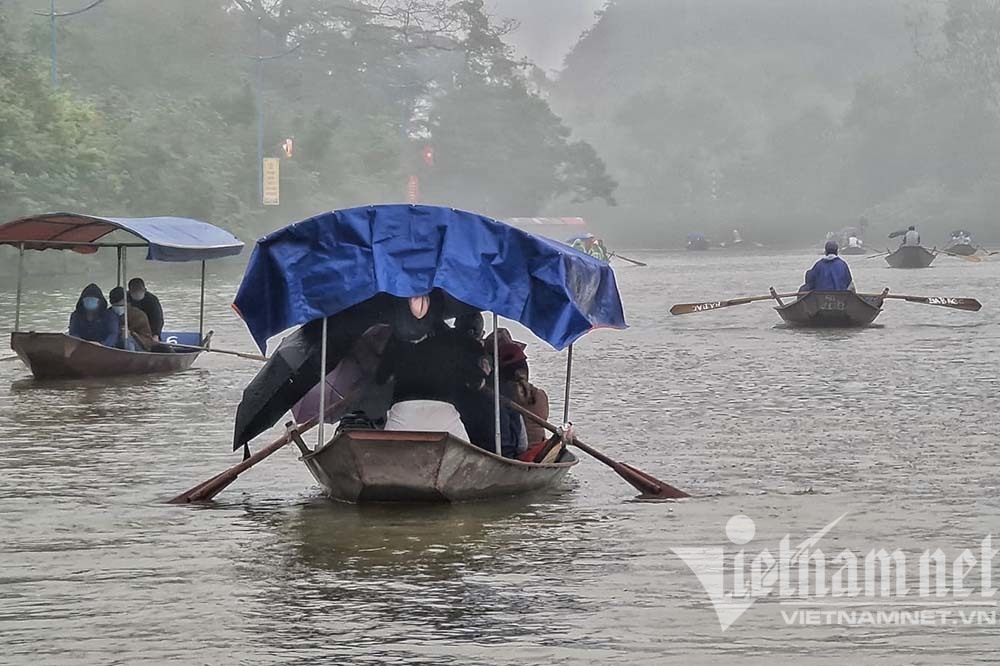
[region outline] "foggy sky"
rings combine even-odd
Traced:
[[[580,35],[595,23],[594,13],[605,5],[605,0],[488,0],[487,7],[495,15],[518,20],[521,27],[508,38],[520,55],[524,55],[541,68],[550,72],[561,68],[564,57],[577,41]]]

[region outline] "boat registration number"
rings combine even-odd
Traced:
[[[819,309],[826,311],[843,311],[846,307],[846,303],[841,299],[832,296],[828,296],[823,298],[819,304]]]

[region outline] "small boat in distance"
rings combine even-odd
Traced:
[[[117,218],[71,213],[50,213],[16,219],[0,226],[0,245],[16,246],[19,252],[14,331],[11,335],[11,348],[37,379],[101,377],[172,372],[188,369],[211,340],[211,334],[204,334],[205,264],[207,260],[236,255],[242,251],[243,243],[227,231],[198,220],[171,217]],[[104,248],[116,248],[118,287],[127,284],[127,252],[129,248],[145,248],[147,261],[201,262],[201,301],[198,332],[163,333],[159,344],[173,347],[174,351],[137,351],[109,347],[70,336],[62,332],[22,331],[21,312],[25,250],[70,250],[82,254],[93,254]],[[110,234],[118,240],[101,241]]]
[[[707,251],[710,247],[710,242],[702,233],[691,233],[693,234],[688,234],[686,244],[686,249],[692,251]]]
[[[903,245],[896,250],[886,255],[885,259],[890,267],[900,269],[912,269],[929,267],[936,257],[936,252],[927,249],[921,246],[913,245]]]
[[[944,250],[945,253],[953,254],[963,256],[974,256],[980,249],[974,243],[971,235],[968,231],[962,230],[957,230],[952,232],[949,240],[949,244]]]
[[[849,291],[836,291],[832,292],[814,291],[803,294],[793,302],[785,304],[775,295],[775,299],[779,304],[775,309],[784,322],[791,326],[798,327],[825,328],[856,328],[869,326],[881,312],[884,299],[870,296],[861,296]]]

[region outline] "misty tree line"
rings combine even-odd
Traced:
[[[679,243],[687,232],[702,231],[718,237],[735,227],[760,240],[774,242],[822,239],[824,232],[854,223],[863,215],[872,222],[872,242],[886,243],[885,233],[910,223],[920,225],[928,242],[941,244],[946,233],[961,226],[1000,240],[1000,4],[994,0],[839,0],[833,3],[790,1],[768,2],[667,0],[621,0],[609,3],[595,26],[573,49],[552,92],[553,105],[579,134],[597,148],[620,184],[617,210],[591,204],[585,210],[594,220],[607,216],[629,224],[629,239]]]
[[[527,62],[516,59],[504,39],[515,26],[487,15],[482,0],[410,0],[394,2],[367,0],[148,0],[108,1],[86,13],[58,21],[60,89],[54,92],[48,79],[49,21],[33,12],[48,10],[48,3],[31,0],[1,0],[0,13],[0,215],[5,219],[42,211],[67,210],[119,215],[182,215],[208,220],[250,237],[286,222],[332,208],[404,199],[409,175],[419,175],[422,201],[443,203],[499,216],[535,216],[548,205],[600,199],[611,204],[616,185],[592,146],[576,139],[539,93],[538,75]],[[281,207],[262,210],[257,201],[255,59],[260,55],[265,156],[279,156],[282,139],[294,138],[293,156],[282,160]],[[425,146],[432,146],[433,159],[423,159]]]

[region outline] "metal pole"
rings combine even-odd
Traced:
[[[326,377],[327,351],[328,343],[327,339],[328,323],[328,318],[324,317],[322,328],[321,357],[320,382],[319,416],[318,429],[318,443],[316,449],[317,451],[325,444],[324,431],[326,411]]]
[[[263,116],[261,94],[261,67],[262,63],[261,52],[261,27],[262,17],[257,16],[256,39],[255,80],[255,100],[257,115],[257,178],[258,206],[263,206],[263,169],[262,165],[263,155]]]
[[[24,246],[22,242],[19,246],[18,273],[17,274],[16,301],[15,323],[14,328],[15,332],[19,331],[20,312],[22,300],[23,272],[24,250]]]
[[[128,351],[128,341],[130,337],[128,325],[128,299],[127,294],[123,294],[123,299],[125,305],[123,319],[123,331],[122,348]],[[123,247],[121,250],[121,266],[122,280],[127,279],[127,255],[126,257],[127,249]]]
[[[117,286],[122,286],[122,255],[123,247],[118,245],[117,250],[117,261],[116,274]]]
[[[493,386],[494,397],[495,453],[502,456],[501,437],[500,396],[499,365],[499,356],[498,351],[499,347],[498,336],[498,318],[495,312],[493,314],[493,373],[494,377]]]
[[[199,326],[199,344],[204,343],[204,322],[205,300],[205,289],[206,267],[204,259],[201,263],[201,296],[200,303]]]
[[[569,407],[570,401],[571,379],[573,352],[573,347],[571,344],[568,348],[566,371],[566,379],[564,397],[563,424],[570,422],[569,421]]]
[[[50,18],[51,42],[50,47],[51,69],[51,81],[53,89],[58,89],[57,66],[57,39],[56,16],[55,0],[51,0],[50,5]]]

